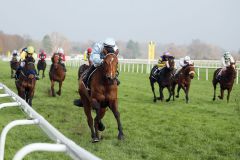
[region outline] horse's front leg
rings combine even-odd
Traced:
[[[162,102],[164,98],[163,91],[164,88],[160,86],[159,85],[160,98],[159,98]]]
[[[42,78],[46,77],[45,76],[45,69],[43,69]]]
[[[217,97],[222,100],[224,97],[224,89],[221,88],[220,91],[220,95]]]
[[[89,103],[85,103],[85,101],[83,101],[84,106],[84,110],[85,114],[87,117],[87,119],[88,125],[91,131],[91,134],[92,142],[98,142],[96,140],[96,136],[93,125],[93,120],[91,112],[91,107]]]
[[[53,97],[57,96],[56,95],[54,89],[54,82],[55,81],[51,80],[51,92]]]
[[[119,140],[123,140],[124,139],[124,135],[122,129],[123,131],[122,126],[120,119],[120,114],[118,110],[118,104],[117,99],[112,101],[111,100],[109,108],[111,109],[117,121],[118,129],[119,133],[118,134],[118,138]]]
[[[189,99],[188,95],[189,91],[189,86],[185,86],[187,87],[184,87],[185,97],[186,103],[188,103]]]
[[[177,93],[176,98],[179,98],[179,94],[181,87],[182,86],[178,84]]]
[[[171,98],[172,94],[171,86],[169,86],[167,87],[169,94],[169,96],[167,100],[166,98],[166,102],[169,102]]]
[[[154,97],[153,102],[156,102],[157,99],[156,98],[155,91],[154,84],[153,80],[149,78],[150,79],[150,83],[151,87]]]
[[[93,142],[98,142],[99,140],[99,134],[98,129],[99,131],[100,116],[100,106],[99,102],[95,99],[92,100],[93,106],[93,107],[96,111],[96,117],[94,119],[94,124],[95,132],[95,136],[93,140]]]
[[[227,104],[229,102],[230,94],[230,93],[232,89],[231,88],[226,91],[228,91],[227,96]]]
[[[213,82],[214,91],[213,100],[214,102],[216,98],[216,82]]]
[[[62,82],[61,80],[59,83],[59,90],[57,92],[58,95],[61,96],[61,92]]]

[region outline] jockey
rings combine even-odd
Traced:
[[[90,57],[92,52],[92,48],[88,48],[87,51],[87,58],[89,63],[89,67],[90,66],[93,64],[91,60],[90,62]]]
[[[226,69],[228,67],[232,64],[230,63],[234,63],[235,61],[233,57],[230,53],[231,52],[226,51],[223,55],[223,57],[221,59],[222,65],[223,67],[220,71],[217,76],[217,79],[220,80],[222,76],[222,71],[223,73]]]
[[[41,49],[39,55],[38,53],[38,58],[42,60],[43,61],[45,61],[46,57],[46,52],[45,51]]]
[[[116,45],[115,40],[111,38],[107,38],[104,42],[97,42],[93,47],[93,48],[92,52],[90,56],[90,61],[94,64],[92,65],[91,65],[83,79],[83,81],[88,89],[89,83],[89,77],[94,70],[99,66],[102,64],[104,57],[105,59],[105,54],[103,52],[104,50],[108,52],[109,53],[115,53],[117,51],[118,47]],[[118,86],[120,83],[120,81],[116,78]]]
[[[175,57],[171,56],[169,52],[164,52],[162,56],[159,57],[158,64],[157,63],[158,68],[155,70],[153,74],[156,75],[160,72],[162,68],[166,67],[169,68],[168,60],[169,58],[173,58]]]
[[[30,46],[26,47],[28,48],[23,48],[22,51],[21,56],[21,60],[20,65],[16,72],[16,78],[18,81],[19,77],[20,71],[21,70],[24,68],[25,64],[25,59],[30,56],[33,57],[35,63],[35,60],[36,56],[34,47]],[[34,67],[34,73],[36,80],[39,80],[39,76],[38,78],[36,70]]]
[[[64,51],[62,48],[58,48],[56,53],[59,55],[59,63],[63,66],[65,73],[66,71],[65,62],[64,64],[65,60],[65,56]]]
[[[18,55],[18,51],[17,50],[13,50],[12,55],[12,57],[17,57]]]
[[[175,74],[175,75],[178,74],[181,69],[191,64],[193,64],[193,63],[190,58],[189,56],[185,56],[184,58],[180,58],[179,62],[179,66],[180,66],[177,70]]]

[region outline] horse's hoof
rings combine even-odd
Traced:
[[[118,136],[118,140],[124,140],[124,135],[123,134],[119,134]]]
[[[220,96],[217,97],[222,100],[223,98]]]
[[[57,92],[57,95],[61,96],[61,93],[59,92]]]
[[[105,129],[105,127],[103,123],[101,121],[98,125],[98,130],[100,131],[104,131]]]
[[[99,138],[93,138],[92,141],[92,143],[95,143],[100,141]]]
[[[176,97],[177,98],[179,98],[178,94]]]
[[[158,100],[154,99],[153,98],[153,102],[156,102]]]
[[[215,98],[211,99],[214,101],[215,101]]]
[[[170,100],[171,99],[166,99],[166,102],[169,102]]]

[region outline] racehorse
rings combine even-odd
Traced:
[[[189,99],[188,95],[190,87],[191,81],[194,77],[195,73],[194,64],[190,64],[186,66],[181,69],[178,74],[175,74],[174,77],[172,89],[173,96],[173,100],[174,100],[175,92],[175,88],[178,83],[177,93],[176,98],[180,97],[179,96],[179,92],[182,87],[183,91],[184,89],[186,102],[187,104]]]
[[[157,99],[162,101],[164,99],[163,90],[166,86],[167,87],[169,94],[169,98],[165,101],[169,101],[172,94],[172,89],[171,91],[173,76],[175,70],[174,69],[175,64],[174,59],[175,58],[168,58],[168,61],[169,67],[165,67],[161,69],[159,73],[155,75],[154,73],[155,71],[158,67],[156,64],[151,70],[149,78],[151,87],[154,97],[153,101],[156,102]],[[154,85],[155,82],[157,82],[159,86],[159,90],[160,96],[159,98],[156,98],[155,90]]]
[[[38,76],[41,69],[43,71],[42,74],[42,78],[46,77],[45,76],[44,71],[45,73],[46,65],[46,61],[44,59],[40,59],[37,64],[37,66],[38,74],[37,72]]]
[[[10,62],[11,72],[11,78],[14,78],[15,77],[15,73],[17,69],[18,68],[20,63],[19,62],[15,56],[13,56]]]
[[[56,95],[54,89],[54,84],[56,80],[59,84],[59,89],[56,93],[60,96],[61,94],[61,90],[62,84],[65,78],[66,74],[64,71],[64,70],[63,66],[59,63],[59,56],[58,54],[54,54],[52,60],[53,63],[49,72],[49,76],[51,83],[51,94],[54,98]]]
[[[117,94],[118,88],[116,79],[117,73],[118,57],[113,53],[107,53],[103,61],[103,64],[98,67],[97,68],[92,75],[90,79],[90,91],[86,89],[86,87],[83,81],[83,74],[80,78],[79,83],[79,89],[78,89],[87,119],[88,125],[91,131],[92,142],[97,142],[100,140],[98,131],[102,131],[106,128],[101,121],[105,114],[107,107],[109,107],[113,113],[117,121],[118,129],[118,140],[122,140],[124,136],[123,134],[122,127],[120,120],[120,114],[118,110],[118,101]],[[94,120],[94,126],[93,123],[93,117],[92,119],[91,109],[96,110],[96,116]]]
[[[221,79],[217,78],[218,73],[221,71],[221,68],[218,68],[214,73],[212,82],[214,89],[213,101],[215,100],[216,94],[216,87],[219,82],[220,86],[220,91],[221,95],[218,96],[220,100],[224,98],[224,90],[226,90],[228,91],[227,98],[227,102],[229,102],[230,94],[231,91],[234,83],[234,79],[236,78],[236,69],[235,62],[233,63],[231,63],[230,66],[226,67],[226,70],[221,72],[223,73],[222,74],[220,78]]]
[[[18,91],[18,95],[22,98],[26,100],[27,103],[31,106],[32,106],[32,101],[34,94],[36,81],[35,76],[35,68],[34,63],[35,61],[33,57],[26,57],[25,61],[25,65],[22,70],[21,70],[19,75],[19,79],[15,81],[16,87]]]

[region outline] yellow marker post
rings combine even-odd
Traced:
[[[85,51],[84,53],[83,60],[86,61],[87,61],[87,52]]]
[[[154,60],[155,56],[155,43],[152,41],[150,41],[148,45],[148,59],[150,60]]]
[[[11,55],[10,51],[7,51],[7,55],[9,59],[11,56]]]
[[[150,64],[151,66],[150,61],[153,60],[154,60],[155,56],[155,43],[152,41],[150,41],[148,45],[148,66],[147,69],[149,74],[150,72]]]

